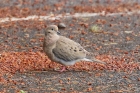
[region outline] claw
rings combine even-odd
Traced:
[[[62,66],[62,68],[58,70],[56,69],[54,70],[59,72],[61,72],[59,73],[66,71],[67,71],[66,68],[66,66]]]

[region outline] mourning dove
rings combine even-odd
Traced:
[[[61,71],[61,72],[65,70],[65,66],[68,66],[73,65],[77,62],[82,61],[88,61],[92,62],[97,61],[95,62],[105,63],[101,61],[94,58],[90,59],[87,59],[86,56],[90,53],[84,49],[79,43],[77,43],[74,41],[70,39],[60,35],[60,31],[59,33],[58,28],[56,25],[51,25],[49,26],[45,29],[45,36],[44,38],[43,49],[46,54],[52,61],[57,62],[63,65],[64,65],[62,70]]]

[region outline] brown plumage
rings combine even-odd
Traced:
[[[95,62],[105,63],[101,61],[94,58],[90,59],[88,59],[86,58],[87,54],[89,54],[89,52],[88,52],[78,43],[77,43],[70,39],[63,36],[59,35],[58,27],[55,25],[50,25],[50,27],[49,25],[45,31],[45,36],[43,45],[43,49],[46,54],[51,60],[59,63],[66,66],[73,65],[77,62],[82,61],[88,61],[92,62],[97,61]]]

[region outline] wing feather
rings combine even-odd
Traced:
[[[56,57],[65,61],[71,61],[79,59],[82,59],[86,57],[86,54],[84,49],[80,44],[73,41],[69,39],[62,36],[60,36],[60,39],[56,42],[56,46],[52,51]]]

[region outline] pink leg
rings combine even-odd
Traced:
[[[63,68],[59,71],[62,72],[66,71],[66,67],[64,66],[61,67]]]
[[[58,70],[59,69],[55,69],[55,71],[62,72],[66,71],[67,67],[66,69],[66,66],[60,66],[63,67]]]

